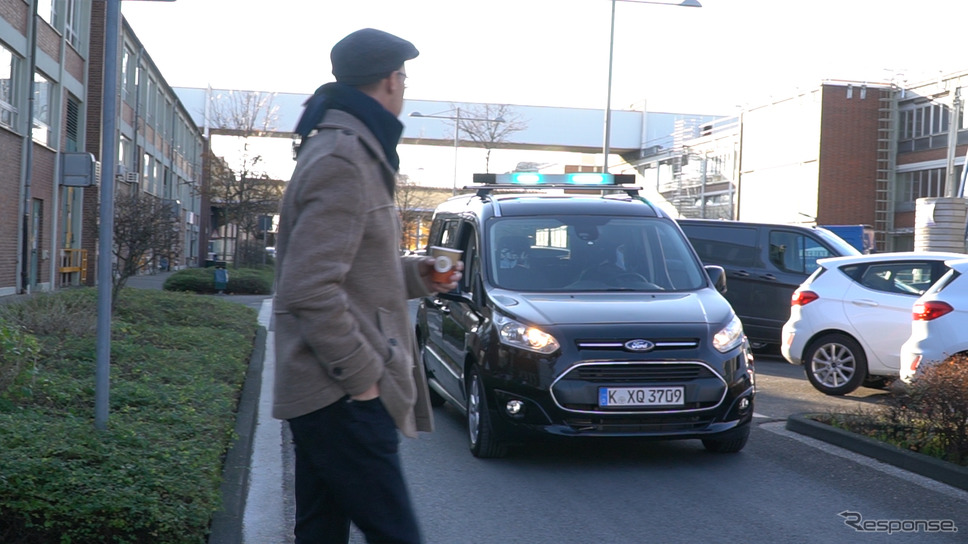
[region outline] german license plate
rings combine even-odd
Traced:
[[[599,407],[637,407],[660,406],[684,406],[684,386],[676,387],[603,387],[599,389]]]

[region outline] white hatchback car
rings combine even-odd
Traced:
[[[792,295],[790,317],[783,327],[781,353],[789,363],[804,365],[807,378],[816,389],[830,395],[844,395],[863,385],[882,386],[887,379],[898,376],[900,363],[899,352],[901,344],[910,333],[911,309],[916,299],[948,270],[945,261],[965,255],[936,252],[895,252],[822,259],[818,261],[819,267]]]
[[[942,362],[955,355],[968,354],[968,285],[968,257],[957,260],[946,261],[949,271],[915,302],[912,312],[911,335],[900,349],[900,377],[903,382],[910,383],[919,369]]]

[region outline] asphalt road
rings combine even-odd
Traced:
[[[964,531],[968,531],[968,493],[784,430],[783,422],[789,413],[868,406],[887,393],[863,388],[854,396],[833,399],[811,389],[801,369],[775,359],[758,362],[760,375],[757,419],[747,447],[737,455],[707,453],[699,441],[640,442],[630,441],[544,442],[517,449],[501,460],[478,460],[469,453],[463,416],[448,405],[435,410],[437,431],[400,444],[409,483],[428,543],[538,543],[745,542],[830,543],[888,539],[889,535],[857,530],[845,522],[889,526],[915,520],[949,520],[960,532],[896,532],[889,537],[891,542],[964,542]]]
[[[757,416],[747,448],[737,454],[710,454],[696,441],[547,441],[513,449],[504,459],[480,460],[469,454],[463,415],[448,405],[435,409],[436,432],[401,441],[401,456],[427,543],[523,543],[531,544],[679,542],[826,543],[874,541],[907,542],[964,542],[968,524],[968,493],[783,429],[788,415],[805,412],[848,411],[879,406],[890,393],[865,387],[846,397],[829,397],[811,388],[801,369],[775,356],[757,355],[758,393],[755,409]],[[352,543],[364,543],[363,537],[355,533]],[[915,520],[924,520],[915,533]]]

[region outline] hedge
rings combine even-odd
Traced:
[[[228,268],[229,277],[225,294],[252,294],[259,295],[272,293],[274,278],[274,271],[272,267],[264,267],[260,268]],[[162,289],[169,291],[181,291],[208,294],[216,293],[215,284],[215,268],[190,268],[175,272],[166,279]]]
[[[51,295],[48,303],[18,302],[0,306],[0,329],[34,335],[38,347],[36,364],[20,364],[19,374],[0,391],[0,542],[7,544],[76,543],[205,543],[212,514],[219,509],[223,457],[233,439],[235,412],[257,329],[255,310],[216,298],[149,290],[124,289],[119,297],[112,325],[109,416],[107,430],[97,431],[94,426],[96,334],[52,333],[34,334],[23,323],[50,321],[33,315],[53,307],[62,313],[64,306],[50,302],[61,296],[74,297],[76,316],[64,312],[59,318],[84,320],[96,314],[96,289],[79,289]],[[4,346],[0,369],[11,368]],[[25,304],[34,304],[33,311],[25,311]]]

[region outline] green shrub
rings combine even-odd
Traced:
[[[0,403],[7,398],[8,394],[17,395],[30,394],[30,375],[36,367],[36,362],[40,352],[39,345],[35,337],[23,331],[19,326],[0,320]],[[17,385],[19,390],[10,391],[11,387]]]
[[[217,298],[148,290],[125,289],[119,298],[112,326],[109,417],[106,431],[95,431],[94,421],[95,334],[71,337],[60,343],[57,357],[39,360],[33,376],[33,395],[9,398],[0,408],[0,542],[7,544],[64,543],[205,543],[212,514],[219,508],[222,459],[233,437],[235,413],[257,326],[255,310]],[[37,337],[40,344],[58,340],[52,335]],[[25,315],[54,305],[32,306],[35,310],[20,309]]]
[[[837,427],[895,445],[901,448],[925,454],[956,464],[968,466],[968,356],[962,355],[953,356],[944,363],[925,367],[913,384],[897,391],[889,400],[886,406],[876,410],[861,410],[852,414],[832,414],[818,419]]]
[[[274,278],[274,271],[272,267],[254,267],[250,268],[228,268],[229,280],[225,292],[231,294],[240,294],[267,295],[272,293]],[[166,279],[162,289],[169,291],[181,291],[205,294],[216,294],[214,268],[191,268],[175,272]]]

